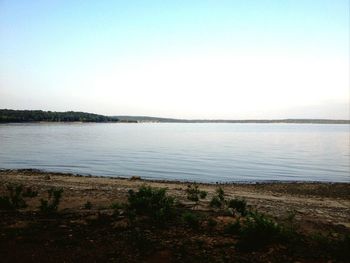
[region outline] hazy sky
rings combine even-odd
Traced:
[[[32,1],[0,0],[0,108],[86,111],[110,115],[144,115],[189,118],[222,118],[231,119],[254,118],[349,118],[349,58],[349,0],[277,0],[179,1],[106,1],[40,0]]]

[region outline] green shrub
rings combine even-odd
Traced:
[[[221,202],[224,202],[225,200],[224,194],[224,190],[220,187],[219,186],[216,190],[217,197],[218,197]]]
[[[283,228],[271,219],[262,214],[255,212],[251,212],[248,216],[240,231],[241,237],[240,241],[238,243],[238,248],[245,250],[252,250],[259,249],[270,243],[281,240],[283,237]]]
[[[201,199],[205,199],[207,195],[207,192],[203,190],[202,191],[201,190],[199,194],[200,198]]]
[[[56,212],[58,208],[60,201],[60,200],[62,196],[63,190],[62,188],[54,189],[56,188],[52,188],[48,190],[48,198],[47,200],[41,199],[40,200],[41,205],[39,207],[40,211],[45,213],[49,213]]]
[[[216,208],[221,208],[223,204],[220,200],[219,197],[215,196],[213,196],[210,202],[210,206]]]
[[[207,195],[207,192],[205,191],[199,190],[198,185],[188,185],[186,191],[187,195],[187,199],[191,201],[198,202],[200,198],[201,199],[205,199]]]
[[[24,199],[25,195],[24,196],[24,191],[25,189],[21,183],[20,185],[14,184],[8,184],[7,187],[8,195],[6,196],[1,196],[0,199],[0,209],[5,210],[14,210],[24,208],[28,207]]]
[[[220,187],[218,187],[215,192],[217,193],[212,197],[212,198],[210,202],[210,206],[216,208],[221,208],[225,206],[225,199],[224,194],[225,196],[224,190]]]
[[[153,188],[149,186],[141,186],[138,190],[138,192],[134,192],[133,190],[129,190],[128,195],[129,193],[128,200],[129,203],[127,207],[128,213],[134,213],[137,215],[144,215],[155,221],[162,222],[169,220],[174,213],[174,198],[166,195],[166,189],[162,188]]]
[[[190,227],[194,229],[198,229],[200,220],[199,221],[199,217],[195,214],[190,212],[185,212],[182,216],[182,218],[185,224]]]
[[[244,199],[240,199],[236,198],[228,201],[228,207],[234,209],[238,212],[243,216],[245,216],[247,213],[247,204],[245,200]]]

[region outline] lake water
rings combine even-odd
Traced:
[[[118,176],[127,177],[135,175],[145,178],[209,182],[256,181],[282,180],[287,181],[317,181],[350,182],[350,125],[284,124],[207,124],[149,123],[131,124],[109,123],[43,123],[39,124],[0,124],[0,168],[35,168],[52,171],[109,176]]]

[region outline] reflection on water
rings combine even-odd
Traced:
[[[138,175],[145,178],[214,182],[219,181],[241,181],[294,180],[350,182],[349,172],[350,168],[349,159],[350,154],[349,125],[284,124],[168,124],[162,123],[134,124],[102,123],[78,124],[41,123],[43,124],[0,124],[0,168],[37,168],[46,170],[110,176],[125,176]]]

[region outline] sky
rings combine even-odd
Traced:
[[[91,112],[108,115],[141,115],[196,119],[261,119],[284,118],[317,118],[350,119],[350,114],[350,61],[349,40],[350,24],[348,0],[244,0],[182,1],[178,0],[140,1],[38,0],[34,1],[0,0],[0,108],[63,111],[69,110]]]

